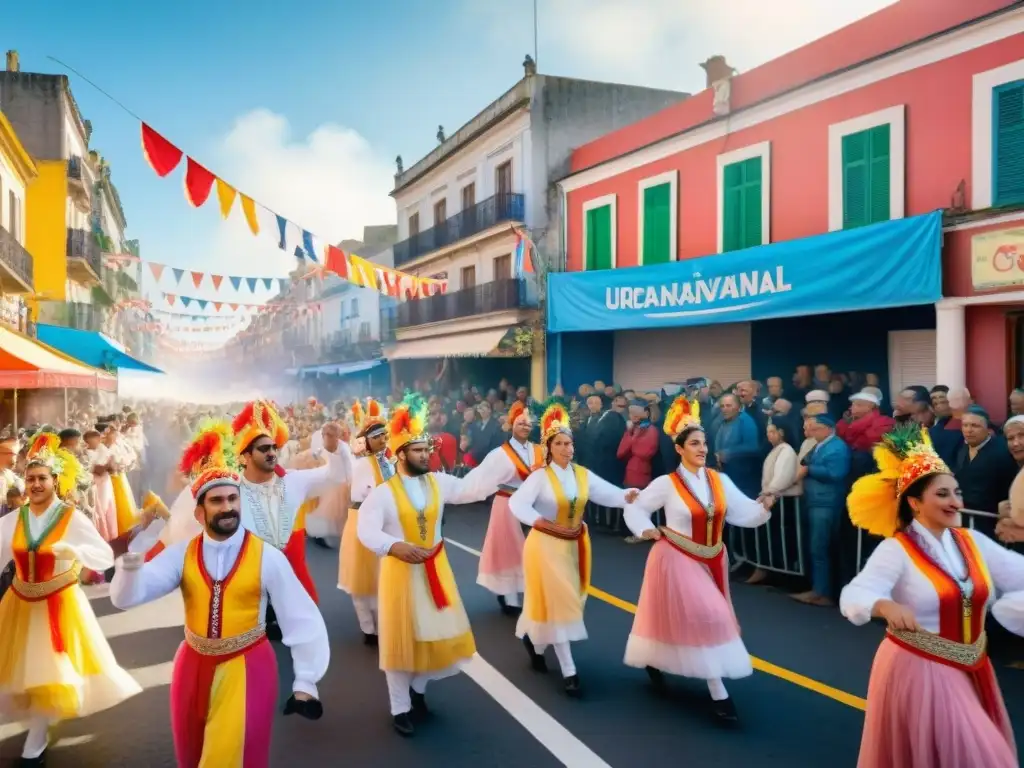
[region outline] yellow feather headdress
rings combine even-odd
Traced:
[[[905,491],[923,477],[936,474],[951,474],[950,469],[934,450],[927,430],[916,424],[898,426],[886,435],[873,449],[873,457],[878,467],[878,472],[860,478],[855,482],[847,499],[847,510],[854,525],[876,535],[890,538],[899,528],[898,510],[900,501]]]
[[[407,393],[402,402],[392,410],[388,426],[389,436],[389,447],[393,456],[402,448],[413,443],[429,442],[426,430],[427,404],[423,397],[415,393]]]
[[[690,401],[685,394],[676,397],[665,416],[664,425],[664,432],[674,439],[689,427],[702,427],[700,416],[700,404],[697,400]]]
[[[541,435],[541,440],[544,444],[555,435],[561,433],[572,436],[569,412],[562,400],[557,398],[551,398],[542,408],[539,424]]]
[[[47,431],[40,431],[29,440],[29,449],[26,455],[27,462],[26,468],[33,466],[43,466],[49,469],[56,478],[57,494],[63,499],[69,499],[75,491],[83,471],[79,462],[73,454],[60,446],[60,439],[57,434]]]

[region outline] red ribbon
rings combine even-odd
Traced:
[[[442,541],[434,550],[424,563],[428,584],[435,607],[440,611],[450,606],[450,601],[442,584],[438,572],[436,559],[445,546]]]

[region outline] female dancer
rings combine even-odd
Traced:
[[[674,473],[657,478],[626,508],[624,520],[636,537],[657,541],[648,557],[636,615],[626,648],[624,663],[630,667],[645,668],[657,688],[665,685],[663,673],[707,680],[714,714],[725,721],[736,721],[737,713],[722,678],[736,679],[752,675],[752,664],[740,634],[730,596],[727,557],[722,534],[725,522],[750,529],[766,523],[771,514],[761,504],[745,496],[727,476],[706,468],[707,444],[699,416],[699,405],[679,396],[666,414],[664,429],[673,439],[682,464]],[[652,514],[664,508],[667,526],[659,528],[652,523]]]
[[[985,617],[997,591],[1018,593],[995,602],[993,613],[1010,631],[1024,636],[1024,616],[1020,610],[1000,610],[1004,602],[1010,608],[1024,597],[1024,557],[1000,546],[981,533],[959,527],[963,505],[957,481],[932,447],[926,433],[914,425],[895,429],[873,450],[879,472],[856,481],[846,503],[853,523],[873,534],[885,536],[857,577],[841,591],[840,610],[856,626],[875,618],[886,619],[888,631],[876,654],[870,678],[859,762],[861,768],[1005,768],[1018,765],[1011,725],[986,650]]]
[[[553,646],[561,668],[566,694],[575,697],[581,694],[580,682],[571,653],[570,642],[587,639],[583,612],[591,575],[591,554],[589,534],[582,518],[588,500],[605,507],[622,508],[637,496],[636,489],[625,491],[603,480],[592,472],[571,462],[574,450],[568,414],[564,406],[556,402],[545,408],[540,424],[542,439],[547,449],[547,466],[532,473],[508,500],[511,511],[523,524],[531,527],[523,549],[523,564],[525,588],[523,609],[517,623],[516,636],[522,638],[535,671],[547,672],[543,653],[548,645]]]

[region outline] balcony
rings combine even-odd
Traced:
[[[497,312],[537,307],[536,292],[532,283],[521,279],[503,279],[440,295],[409,301],[398,305],[397,326],[403,328],[454,320]]]
[[[90,172],[85,162],[80,156],[71,156],[67,162],[68,192],[79,209],[85,213],[91,213],[92,206],[91,195],[92,180]]]
[[[100,248],[93,235],[85,230],[69,229],[67,232],[66,249],[68,268],[68,275],[71,280],[90,287],[101,285],[102,273],[102,261]]]
[[[525,212],[525,200],[523,194],[502,193],[479,202],[429,229],[420,232],[403,241],[396,243],[393,248],[395,268],[397,268],[426,254],[451,245],[505,222],[523,222]]]
[[[33,259],[27,250],[4,228],[0,226],[0,292],[10,295],[32,293],[34,288],[33,277]]]

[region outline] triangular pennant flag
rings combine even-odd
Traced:
[[[173,268],[172,269],[176,284],[180,283],[182,276],[183,278],[184,271],[183,269]]]
[[[231,310],[236,311],[238,310],[240,305],[236,303],[230,303],[229,306]]]
[[[306,256],[314,262],[318,261],[316,254],[311,233],[306,230],[303,230],[302,235],[303,246],[306,252]]]
[[[164,270],[164,265],[159,264],[151,262],[149,264],[151,272],[155,280],[159,281],[160,280]]]
[[[305,254],[301,246],[296,246],[294,252],[294,257],[299,260],[305,260]]]
[[[186,157],[186,171],[184,182],[186,199],[194,207],[201,207],[209,197],[216,177],[204,167],[196,162],[192,157]]]
[[[211,279],[215,290],[219,290],[221,284],[223,280],[223,276],[217,275],[211,275]]]
[[[250,277],[245,278],[247,284],[250,292],[255,292],[258,281],[258,278]]]
[[[180,297],[180,301],[182,302],[183,306],[187,307],[191,305],[192,299],[191,297]]]
[[[165,297],[169,306],[173,307],[175,302],[176,296],[173,294],[165,294]]]
[[[215,310],[219,312],[223,304],[222,302],[214,302],[214,306]]]
[[[200,309],[205,310],[207,306],[208,302],[207,300],[203,299],[196,299],[197,304],[199,305]]]
[[[205,273],[201,272],[191,271],[190,273],[192,281],[195,287],[198,288],[200,287],[204,277]]]
[[[262,282],[264,286],[268,291],[272,290],[273,286],[274,280],[273,278],[261,278]]]
[[[286,231],[287,221],[284,217],[275,214],[278,226],[279,234],[279,248],[282,250],[286,250]]]
[[[141,129],[142,146],[145,159],[155,173],[161,177],[167,176],[180,162],[183,155],[182,151],[168,141],[146,124],[142,122]]]
[[[343,279],[348,279],[348,261],[346,255],[339,247],[332,245],[328,245],[326,249],[325,262],[324,270],[334,273]]]
[[[246,221],[253,235],[258,235],[260,229],[258,220],[256,215],[255,202],[244,194],[240,194],[241,206]]]
[[[219,178],[216,178],[216,188],[221,214],[224,219],[228,218],[229,214],[237,193],[235,189]]]
[[[242,279],[241,277],[231,276],[229,279],[234,290],[236,291],[240,290]]]

